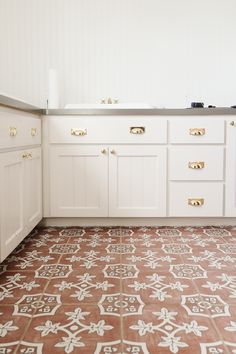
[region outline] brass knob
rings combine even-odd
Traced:
[[[37,129],[35,128],[31,128],[31,135],[32,137],[36,136],[37,132]]]
[[[205,128],[190,128],[189,130],[189,134],[195,136],[201,136],[205,135]]]
[[[32,158],[32,154],[30,153],[26,154],[28,155],[27,158]]]
[[[235,126],[235,122],[233,121],[231,121],[230,124],[231,126]]]
[[[28,157],[28,154],[27,153],[23,153],[22,156],[23,160],[24,159]]]
[[[109,152],[114,155],[116,153],[114,149],[113,149]]]
[[[197,199],[195,198],[192,198],[188,199],[188,205],[193,206],[200,206],[204,205],[204,199],[202,198]]]
[[[17,134],[17,128],[15,127],[9,127],[9,134],[10,136],[15,137]]]
[[[106,152],[106,149],[102,149],[101,152],[102,154],[106,154],[107,150]]]
[[[188,167],[192,169],[203,169],[205,167],[205,163],[202,161],[197,161],[195,162],[190,162],[188,163]]]

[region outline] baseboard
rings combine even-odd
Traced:
[[[44,226],[107,226],[206,226],[208,225],[217,226],[224,225],[222,226],[232,225],[236,225],[236,218],[218,218],[220,217],[212,218],[154,218],[65,218],[59,217],[61,218],[44,218],[39,225]]]

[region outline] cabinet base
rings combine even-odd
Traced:
[[[222,218],[218,217],[214,218],[180,218],[182,217],[174,218],[68,218],[44,218],[39,225],[44,226],[107,226],[190,226],[203,226],[210,225],[214,226],[227,225],[236,225],[236,218],[225,218],[227,217]]]

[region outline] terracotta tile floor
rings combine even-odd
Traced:
[[[10,256],[0,266],[0,353],[35,353],[129,354],[180,353],[236,353],[236,227],[180,228],[144,228],[53,228],[34,230]]]

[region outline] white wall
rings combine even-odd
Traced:
[[[61,103],[96,102],[103,97],[112,96],[126,102],[151,102],[159,106],[174,107],[187,106],[193,99],[222,106],[236,104],[236,48],[235,44],[236,32],[236,0],[77,0],[0,0],[0,90],[35,104],[45,105],[47,94],[47,74],[50,67],[56,68],[59,72],[61,84]]]

